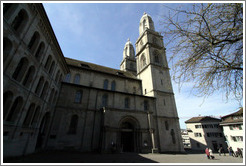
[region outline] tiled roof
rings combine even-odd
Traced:
[[[243,108],[241,108],[236,112],[222,117],[222,122],[220,124],[236,123],[241,123],[243,122],[243,118],[234,118],[238,116],[243,116]]]
[[[130,72],[120,70],[107,67],[98,65],[96,64],[91,63],[82,61],[69,58],[65,57],[67,58],[65,58],[68,65],[81,68],[85,69],[92,70],[105,73],[110,74],[116,75],[121,77],[125,77],[133,79],[135,79],[139,80],[135,75]]]
[[[215,118],[208,116],[201,116],[197,117],[193,117],[190,119],[184,122],[187,123],[195,123],[210,122],[220,122],[220,119]]]

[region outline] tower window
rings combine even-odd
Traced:
[[[19,82],[23,79],[21,78],[23,78],[28,66],[28,62],[27,58],[22,58],[18,64],[12,76],[13,78],[14,79]]]
[[[103,89],[108,89],[108,80],[107,79],[105,80],[104,81]]]
[[[146,66],[146,59],[144,53],[141,57],[140,62],[141,69],[142,68]]]
[[[20,11],[13,21],[11,25],[12,26],[14,30],[19,32],[23,30],[24,26],[26,25],[28,20],[28,16],[25,10],[23,9],[20,10]]]

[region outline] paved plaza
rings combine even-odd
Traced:
[[[225,157],[224,155],[220,156],[217,153],[214,160],[210,160],[203,154],[142,154],[132,153],[110,154],[92,154],[70,151],[50,151],[46,152],[41,152],[25,156],[19,157],[9,158],[5,158],[2,163],[243,163],[243,158],[229,156],[228,153]]]

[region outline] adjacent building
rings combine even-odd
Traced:
[[[190,138],[186,129],[181,129],[181,134],[183,142],[184,148],[186,149],[190,149],[191,147]]]
[[[139,37],[136,43],[136,54],[132,44],[128,39],[123,50],[123,59],[119,70],[70,58],[65,58],[62,53],[42,4],[34,3],[3,3],[3,118],[3,156],[17,156],[35,152],[41,149],[74,149],[86,152],[110,152],[114,144],[116,151],[131,152],[184,152],[183,147],[177,111],[166,56],[166,52],[163,42],[163,37],[155,31],[153,19],[145,12],[140,20],[139,29]]]
[[[207,116],[200,116],[198,117],[194,117],[186,121],[185,121],[187,129],[191,144],[191,149],[196,150],[203,151],[207,147],[211,148],[213,152],[218,152],[218,148],[221,147],[226,150],[227,149],[227,145],[225,141],[226,141],[223,133],[222,127],[219,125],[221,120],[213,117]]]
[[[241,148],[242,149],[244,148],[243,137],[245,134],[244,135],[243,117],[243,108],[240,108],[237,112],[221,117],[222,121],[219,125],[223,127],[223,130],[228,146],[231,146],[234,151],[237,151],[237,148]]]

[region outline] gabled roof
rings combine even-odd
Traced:
[[[220,123],[221,125],[226,124],[232,124],[239,123],[243,123],[243,118],[233,118],[239,116],[243,116],[243,109],[242,107],[236,112],[222,117],[222,122]]]
[[[67,58],[65,58],[68,65],[71,66],[78,68],[84,69],[91,70],[104,73],[113,75],[121,77],[129,78],[132,79],[139,80],[135,75],[130,72],[126,71],[124,71],[107,67],[91,63],[82,61],[69,58],[65,57]]]
[[[195,123],[210,122],[220,122],[220,119],[208,116],[201,116],[197,117],[193,117],[190,119],[184,122],[187,123]]]

